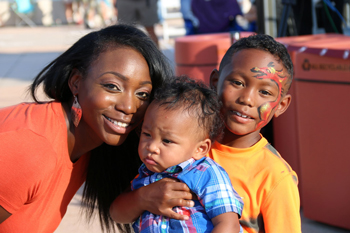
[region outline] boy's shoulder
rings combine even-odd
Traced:
[[[245,170],[246,172],[250,171],[250,173],[264,173],[268,176],[274,176],[279,177],[294,172],[290,166],[283,158],[279,153],[266,139],[267,138],[262,137],[256,144],[251,147],[242,149],[226,146],[216,142],[213,146],[209,154],[209,157],[214,159],[226,169],[233,170]]]
[[[295,172],[287,162],[283,158],[275,148],[268,142],[261,150],[261,152],[258,157],[259,158],[256,162],[255,169],[263,174],[267,177],[273,182],[279,182],[286,179],[293,183],[297,184],[298,182],[297,174]]]
[[[264,153],[264,157],[265,163],[263,164],[271,169],[276,168],[281,168],[286,169],[291,172],[292,170],[292,169],[289,164],[285,161],[278,151],[269,143],[267,143],[262,149],[263,155]]]

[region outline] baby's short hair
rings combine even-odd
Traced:
[[[230,48],[227,51],[222,60],[220,64],[219,71],[221,71],[231,60],[234,54],[239,51],[245,49],[257,49],[268,52],[274,56],[277,60],[282,62],[283,66],[287,69],[288,75],[288,90],[293,78],[293,64],[289,54],[285,46],[277,41],[272,37],[268,35],[262,34],[258,34],[256,35],[252,35],[246,38],[242,38],[236,42],[232,44]]]
[[[154,94],[154,101],[161,106],[165,106],[165,109],[170,110],[180,110],[187,111],[195,117],[198,117],[198,125],[212,141],[218,140],[222,135],[224,127],[224,123],[220,113],[221,103],[215,91],[211,89],[203,83],[201,81],[195,80],[183,75],[170,79],[164,83],[162,87],[157,90]]]

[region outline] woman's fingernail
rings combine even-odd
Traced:
[[[194,202],[192,201],[190,201],[190,207],[193,207],[194,206]]]

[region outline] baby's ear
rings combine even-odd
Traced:
[[[200,159],[205,156],[209,151],[211,147],[211,140],[208,138],[204,140],[199,142],[197,145],[195,152],[193,156],[194,159],[196,160]]]
[[[216,69],[215,69],[211,72],[210,77],[210,87],[216,91],[217,89],[217,85],[219,78],[219,71]]]
[[[284,113],[288,108],[291,102],[292,98],[293,97],[289,94],[286,94],[282,99],[277,108],[274,114],[274,117],[277,117]]]

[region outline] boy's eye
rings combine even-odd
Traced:
[[[243,82],[237,80],[233,80],[232,83],[237,86],[243,86]]]
[[[264,95],[272,95],[271,92],[270,92],[266,90],[261,90],[260,93],[262,93]]]
[[[103,84],[104,87],[111,91],[120,91],[121,90],[117,85],[113,84],[106,83],[108,84]]]

